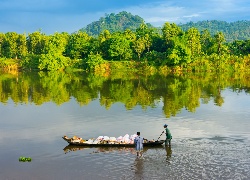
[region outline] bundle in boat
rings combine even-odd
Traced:
[[[85,140],[79,137],[75,136],[71,137],[73,138],[69,138],[66,136],[64,136],[64,140],[65,139],[71,142],[75,143],[92,144],[134,144],[134,140],[136,136],[138,135],[134,134],[130,136],[127,133],[126,135],[117,137],[100,136],[96,138],[91,138],[87,140]],[[148,142],[147,141],[145,138],[144,143]]]

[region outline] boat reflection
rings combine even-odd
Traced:
[[[93,147],[83,146],[85,147],[79,146],[69,145],[67,146],[63,149],[65,153],[65,154],[73,151],[78,151],[82,150],[93,149],[93,153],[108,153],[116,151],[125,152],[130,152],[134,154],[136,153],[134,149],[135,148],[127,147]]]
[[[69,145],[67,146],[66,146],[63,150],[65,154],[69,153],[70,152],[76,151],[93,149],[93,153],[102,153],[119,152],[129,152],[136,155],[136,153],[135,148],[131,147],[96,147],[80,146],[73,145]],[[162,146],[156,147],[144,147],[143,149],[143,153],[145,153],[148,149],[153,148],[162,148]]]

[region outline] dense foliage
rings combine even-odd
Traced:
[[[102,32],[105,30],[107,30],[111,32],[112,33],[121,31],[125,31],[127,29],[134,31],[144,22],[143,18],[137,15],[132,15],[132,14],[125,11],[123,11],[117,14],[113,13],[109,14],[106,14],[105,17],[101,17],[98,21],[95,21],[89,24],[84,28],[80,29],[79,31],[85,32],[90,35],[93,36],[97,36]],[[150,26],[153,26],[149,24],[147,24]]]
[[[72,34],[64,33],[55,33],[51,35],[47,35],[39,31],[28,34],[18,34],[14,32],[0,33],[0,66],[5,69],[35,69],[52,71],[59,70],[65,70],[69,71],[77,69],[103,72],[118,71],[126,69],[131,71],[138,70],[154,72],[157,70],[174,71],[184,70],[187,71],[240,71],[250,69],[250,40],[238,40],[231,42],[227,42],[223,32],[217,32],[213,34],[207,29],[200,32],[198,28],[191,27],[185,31],[179,26],[174,23],[164,23],[160,33],[158,29],[142,22],[135,30],[131,29],[126,29],[121,31],[111,32],[106,29],[99,33],[97,37],[91,36],[85,32],[79,31]],[[128,13],[120,12],[119,17],[127,17]],[[111,21],[110,17],[116,15],[110,15],[106,17]]]
[[[235,40],[245,40],[250,39],[250,21],[243,21],[229,22],[223,21],[213,20],[211,21],[201,21],[194,23],[195,22],[190,22],[185,24],[181,24],[180,27],[185,31],[193,27],[197,28],[200,32],[207,29],[213,35],[214,35],[219,32],[221,32],[224,34],[227,41],[231,42]]]

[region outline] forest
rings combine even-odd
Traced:
[[[5,70],[29,70],[52,71],[62,70],[69,71],[83,70],[99,72],[108,72],[117,70],[140,71],[154,72],[155,71],[172,71],[170,72],[182,71],[245,71],[250,69],[250,39],[239,40],[227,41],[224,32],[211,33],[208,29],[199,30],[198,28],[190,26],[185,30],[178,24],[166,22],[160,29],[147,24],[139,17],[125,12],[122,12],[116,15],[114,14],[108,15],[102,19],[105,23],[107,18],[112,23],[112,19],[116,20],[118,15],[123,23],[118,27],[126,27],[125,29],[117,30],[108,30],[108,25],[103,26],[107,29],[102,30],[97,36],[90,35],[82,29],[71,34],[64,32],[47,35],[41,31],[37,31],[29,34],[19,34],[15,32],[0,33],[0,67]],[[125,21],[133,22],[130,18],[140,23],[137,28],[129,28],[130,26],[124,26]],[[100,28],[97,23],[96,29]]]
[[[181,24],[180,26],[184,31],[187,30],[192,27],[196,27],[200,32],[206,29],[208,29],[211,34],[213,35],[217,33],[218,32],[223,32],[227,41],[230,42],[237,40],[246,40],[250,38],[250,21],[245,21],[245,20],[233,22],[220,21],[216,20],[211,20],[213,21],[199,21],[195,23],[194,22],[190,22],[185,24]]]

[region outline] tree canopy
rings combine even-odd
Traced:
[[[121,31],[125,31],[127,29],[134,31],[144,22],[143,18],[137,15],[132,15],[132,14],[125,11],[122,11],[117,14],[113,13],[109,14],[106,14],[105,17],[101,17],[98,21],[95,21],[89,24],[85,27],[80,29],[79,31],[85,32],[90,35],[93,36],[97,36],[105,30],[107,30],[111,32],[112,33]],[[152,26],[153,25],[147,24],[148,26]]]
[[[164,66],[174,71],[180,70],[184,68],[188,71],[212,71],[237,70],[250,69],[250,46],[249,39],[245,40],[237,40],[230,42],[227,41],[227,35],[220,31],[211,33],[208,28],[201,31],[197,28],[193,26],[185,30],[177,24],[168,22],[164,23],[161,29],[152,27],[150,24],[146,24],[142,18],[123,11],[117,14],[112,13],[101,19],[98,23],[103,22],[97,29],[99,34],[91,35],[85,31],[79,31],[71,34],[64,32],[47,35],[39,31],[34,32],[27,35],[14,32],[0,33],[0,67],[9,69],[13,68],[18,69],[38,69],[44,71],[50,71],[70,69],[107,71],[108,72],[112,69],[117,70],[119,66],[134,70],[154,71]],[[124,62],[123,65],[117,62]],[[136,26],[131,27],[131,23]],[[94,26],[91,30],[95,30]]]

